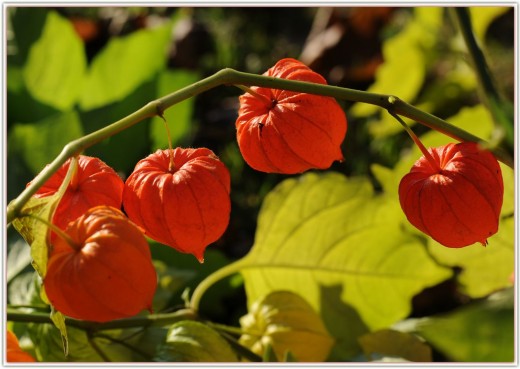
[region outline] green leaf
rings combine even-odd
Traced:
[[[12,305],[31,305],[32,299],[35,293],[35,283],[34,279],[35,271],[31,272],[25,272],[18,275],[9,283],[8,290],[8,303]]]
[[[31,260],[30,249],[27,244],[22,240],[20,239],[13,243],[10,247],[7,257],[6,270],[6,283],[8,283],[21,272],[30,264]]]
[[[469,10],[470,12],[473,30],[477,39],[481,42],[484,42],[486,33],[489,26],[497,17],[503,14],[508,11],[512,7],[500,7],[482,6],[477,7],[470,7]]]
[[[57,192],[51,196],[40,198],[32,197],[22,208],[20,213],[25,216],[15,219],[12,223],[15,228],[31,247],[31,256],[33,260],[32,265],[43,281],[46,275],[49,250],[48,236],[49,228],[45,223],[52,223],[54,212],[64,194],[77,167],[77,159],[73,158],[63,182]],[[66,354],[68,351],[68,344],[67,331],[63,315],[53,309],[51,313],[51,319],[60,332],[64,351]],[[49,303],[42,285],[41,294],[42,298],[47,304]]]
[[[426,320],[419,328],[419,334],[440,351],[450,360],[462,362],[513,362],[515,358],[515,326],[514,293],[513,287],[493,295],[487,299],[461,308],[453,312]]]
[[[82,42],[69,21],[54,12],[48,12],[44,29],[41,36],[31,48],[23,71],[23,75],[27,88],[33,96],[39,100],[60,110],[68,110],[75,104],[82,89],[86,67],[86,57]]]
[[[54,327],[48,324],[30,324],[29,329],[30,336],[35,345],[36,355],[38,360],[44,362],[104,362],[105,357],[109,360],[116,362],[129,362],[134,361],[133,354],[132,345],[136,345],[141,335],[137,329],[103,331],[102,333],[107,336],[124,342],[131,347],[125,346],[104,337],[89,336],[88,332],[82,329],[72,327],[68,327],[68,333],[69,351],[66,355],[62,349],[62,340],[60,336],[60,332]],[[143,358],[136,355],[141,360]]]
[[[69,112],[59,113],[34,123],[18,123],[13,126],[10,132],[8,140],[8,146],[10,153],[22,156],[24,161],[34,174],[38,173],[60,153],[64,146],[71,141],[81,137],[83,133],[78,115],[74,110]]]
[[[163,262],[158,260],[153,261],[157,274],[158,280],[157,289],[154,295],[153,304],[153,311],[160,311],[167,307],[169,302],[175,293],[177,293],[185,286],[187,282],[194,278],[196,274],[196,270],[182,269],[170,266]]]
[[[63,350],[65,356],[68,356],[69,350],[69,345],[68,334],[64,316],[63,315],[63,314],[56,310],[52,306],[50,317],[55,326],[57,327],[60,333],[62,346]]]
[[[334,344],[334,340],[326,329],[321,318],[303,297],[292,292],[280,290],[273,292],[252,304],[248,313],[240,318],[240,323],[243,333],[238,341],[255,353],[263,357],[263,361],[285,361],[289,352],[296,361],[305,362],[321,362],[327,359]]]
[[[186,320],[173,324],[170,328],[166,339],[166,343],[160,348],[158,356],[158,361],[195,362],[235,362],[239,360],[227,342],[218,332],[204,324],[199,322]]]
[[[492,292],[505,287],[511,286],[511,277],[514,271],[515,257],[515,245],[514,241],[515,229],[515,222],[513,216],[500,221],[498,233],[488,239],[488,246],[484,247],[477,245],[456,249],[447,248],[432,240],[429,240],[428,247],[432,256],[444,265],[455,266],[462,268],[461,273],[456,277],[464,293],[471,297],[476,298],[484,297],[488,295]]]
[[[328,173],[321,175],[310,173],[297,178],[285,180],[270,193],[265,200],[259,215],[255,243],[251,251],[240,263],[249,304],[272,291],[283,289],[302,295],[321,315],[327,328],[336,339],[342,355],[354,354],[357,349],[356,337],[370,329],[383,328],[410,314],[410,299],[423,289],[449,278],[451,271],[439,266],[433,262],[418,239],[402,232],[400,225],[404,216],[394,197],[374,196],[369,180],[361,178],[349,179],[337,173]]]
[[[389,329],[384,329],[361,336],[359,340],[365,354],[369,358],[373,358],[376,353],[385,357],[393,357],[400,358],[415,362],[432,362],[432,356],[431,348],[416,336],[412,334],[400,332]]]
[[[44,7],[23,7],[10,7],[9,12],[10,18],[14,35],[13,34],[16,45],[16,65],[24,65],[31,47],[41,36],[49,9]]]
[[[188,99],[169,108],[165,111],[164,116],[168,124],[173,148],[180,145],[183,139],[193,131],[192,115],[194,103],[194,99]],[[197,81],[200,77],[198,73],[180,70],[173,71],[165,70],[159,75],[157,96],[164,96]],[[152,144],[152,151],[159,149],[163,149],[168,147],[168,141],[164,121],[158,117],[154,117],[151,123],[150,132]]]
[[[134,32],[128,36],[113,38],[93,60],[88,75],[84,90],[80,100],[80,105],[83,110],[88,110],[100,107],[120,100],[127,96],[144,83],[152,79],[165,65],[167,48],[171,32],[171,21],[154,29],[146,29]]]
[[[150,154],[149,127],[150,119],[146,119],[88,148],[85,152],[88,155],[97,157],[116,170],[125,173],[129,173],[133,170],[136,163],[141,159]],[[156,80],[151,80],[141,85],[134,91],[119,101],[100,108],[80,113],[81,119],[85,133],[90,133],[105,127],[110,123],[115,122],[139,109],[147,103],[155,96],[156,88]]]
[[[432,45],[436,37],[438,20],[442,15],[442,7],[425,7],[418,10],[419,14],[412,19],[401,32],[384,42],[382,51],[384,62],[376,71],[375,82],[369,87],[368,92],[396,95],[405,101],[411,101],[415,98],[421,87],[426,73],[424,48]],[[353,105],[351,113],[357,116],[368,116],[380,110],[377,106],[368,104],[358,103]]]
[[[23,216],[15,219],[12,223],[14,227],[31,247],[31,256],[33,260],[33,266],[42,279],[46,274],[49,244],[48,239],[49,228],[45,223],[52,223],[52,219],[54,212],[67,188],[73,173],[77,165],[77,161],[74,157],[70,166],[66,176],[58,191],[51,196],[39,198],[31,197],[27,203],[23,206],[20,212]]]

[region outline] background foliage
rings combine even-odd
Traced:
[[[205,146],[215,151],[229,168],[232,176],[232,216],[226,234],[207,251],[203,266],[193,258],[152,242],[151,247],[160,278],[153,310],[165,313],[183,304],[182,291],[195,287],[207,275],[236,261],[241,273],[218,283],[204,295],[200,312],[213,321],[235,326],[250,304],[268,293],[282,288],[302,295],[320,315],[336,342],[330,361],[383,360],[390,357],[416,361],[513,361],[513,322],[512,275],[514,268],[514,173],[503,165],[505,195],[499,233],[488,240],[490,246],[448,250],[413,229],[399,209],[397,184],[420,154],[398,124],[386,112],[372,106],[340,101],[347,114],[349,127],[343,149],[346,160],[327,171],[290,176],[257,173],[245,164],[236,145],[234,123],[237,114],[239,89],[221,86],[166,110],[174,146]],[[448,9],[435,7],[401,8],[55,8],[9,7],[7,14],[7,201],[17,196],[29,181],[71,141],[126,116],[147,103],[226,67],[261,74],[282,57],[296,57],[324,76],[330,84],[395,95],[485,139],[493,137],[494,121],[484,104],[474,71],[467,60],[465,44]],[[59,333],[52,325],[15,323],[11,326],[40,361],[96,361],[189,360],[190,350],[176,356],[171,347],[202,328],[193,325],[109,331],[95,337],[69,327],[69,356],[64,358]],[[495,79],[506,98],[513,102],[514,8],[480,7],[471,9],[474,29],[482,44]],[[153,117],[88,149],[85,154],[99,157],[126,178],[140,159],[167,144],[162,120]],[[47,309],[39,300],[28,246],[12,229],[8,229],[8,304]],[[446,136],[414,125],[426,146],[437,146],[451,141]],[[209,332],[205,339],[220,340]],[[235,355],[225,350],[227,361]],[[402,348],[415,347],[410,353]]]

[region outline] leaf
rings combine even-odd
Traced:
[[[165,65],[167,48],[171,31],[171,21],[154,29],[144,29],[123,37],[112,38],[106,46],[96,56],[92,62],[80,102],[81,110],[88,110],[100,107],[120,100],[131,93],[142,84],[152,79]]]
[[[181,288],[185,286],[187,282],[194,278],[197,274],[195,270],[184,269],[185,270],[170,266],[163,262],[158,260],[153,261],[157,274],[158,280],[157,289],[154,295],[153,304],[153,311],[161,311],[168,306],[169,302],[175,293],[179,292]]]
[[[8,145],[10,153],[21,155],[24,161],[34,174],[39,173],[45,165],[52,161],[61,151],[66,144],[75,139],[81,137],[83,133],[78,115],[75,111],[70,111],[57,114],[33,123],[18,123],[13,126],[9,134]]]
[[[481,42],[485,42],[485,35],[490,24],[499,16],[503,14],[508,11],[512,7],[500,7],[482,6],[477,7],[469,7],[473,30],[477,39]]]
[[[401,32],[384,42],[382,51],[384,62],[376,71],[375,82],[369,87],[368,92],[396,95],[404,101],[411,101],[415,98],[421,87],[426,73],[424,48],[432,45],[435,39],[437,30],[435,26],[439,22],[435,19],[442,17],[442,8],[436,7],[425,7],[418,10],[419,14],[412,19]],[[358,116],[368,116],[380,110],[378,106],[356,102],[351,109],[351,114]]]
[[[159,350],[158,361],[195,362],[235,362],[239,360],[227,342],[218,332],[204,324],[196,321],[189,321],[187,320],[176,323],[171,326],[167,335],[166,342]]]
[[[23,75],[27,88],[35,98],[60,110],[68,110],[75,104],[82,89],[86,67],[86,58],[82,42],[69,21],[54,12],[48,12],[44,28],[41,37],[31,47],[28,58],[23,70]]]
[[[303,297],[291,292],[282,290],[273,292],[252,304],[248,313],[240,318],[240,323],[243,333],[238,341],[256,354],[263,357],[265,361],[286,361],[289,352],[296,361],[305,362],[321,362],[326,360],[334,343],[333,339],[325,328],[321,318]]]
[[[437,349],[447,356],[448,360],[463,362],[513,362],[515,358],[515,327],[514,292],[513,287],[493,295],[489,298],[461,308],[453,312],[432,318],[425,321],[418,328],[418,333],[422,336]]]
[[[374,196],[369,180],[361,178],[349,179],[337,173],[328,173],[321,175],[310,173],[297,178],[285,180],[266,197],[260,213],[254,246],[248,255],[239,262],[244,281],[249,304],[272,291],[281,289],[291,291],[301,295],[320,313],[328,330],[336,338],[341,355],[355,354],[357,347],[356,337],[370,329],[381,328],[407,316],[410,312],[410,301],[412,297],[426,287],[434,285],[450,277],[451,272],[433,262],[418,239],[401,231],[400,224],[404,218],[394,197]]]
[[[404,359],[415,362],[432,362],[432,356],[431,348],[421,340],[413,334],[400,332],[389,329],[384,329],[361,336],[359,340],[365,354],[369,358],[373,358],[375,353],[386,357],[392,357]]]
[[[194,104],[194,99],[187,99],[169,108],[165,111],[164,116],[167,122],[171,136],[172,146],[175,147],[188,135],[193,131],[192,115]],[[173,71],[165,70],[159,75],[157,96],[164,96],[195,82],[199,79],[199,74],[190,71],[178,70]],[[163,120],[158,117],[154,117],[151,123],[150,132],[152,144],[152,151],[167,148],[168,144],[167,136]]]
[[[511,285],[510,277],[514,271],[515,263],[515,245],[514,241],[515,229],[514,225],[515,223],[513,216],[500,221],[498,233],[488,239],[489,244],[486,248],[479,245],[475,245],[458,249],[451,249],[444,247],[433,240],[429,240],[428,247],[432,256],[444,265],[462,267],[461,273],[457,276],[457,280],[461,286],[464,293],[473,298],[479,298],[484,297],[497,290]]]
[[[51,196],[40,198],[31,197],[27,203],[22,208],[20,212],[24,216],[15,219],[12,223],[15,228],[31,247],[31,256],[33,260],[32,265],[43,281],[47,270],[48,252],[49,248],[48,237],[49,229],[46,223],[52,223],[54,212],[64,194],[77,167],[77,159],[73,158],[63,182],[57,192]],[[59,312],[53,310],[51,313],[51,319],[59,330],[61,334],[64,352],[68,352],[68,345],[67,332],[63,315]],[[42,299],[48,304],[43,285],[41,291]]]
[[[8,290],[8,303],[12,305],[31,305],[32,300],[32,296],[36,293],[35,288],[34,278],[35,272],[25,272],[18,275],[9,283]],[[26,244],[24,248],[27,248]]]
[[[10,247],[7,257],[6,269],[6,283],[8,283],[29,265],[31,261],[30,249],[27,245],[23,240],[20,239],[15,242]]]
[[[52,306],[50,317],[55,326],[57,327],[60,333],[63,351],[65,356],[68,356],[69,350],[69,343],[67,329],[65,321],[65,316],[64,318],[63,314],[56,310]]]
[[[88,148],[85,152],[88,155],[98,157],[117,171],[125,173],[129,173],[133,170],[136,163],[144,157],[150,154],[149,127],[150,119],[146,119]],[[156,89],[156,81],[152,80],[141,85],[134,91],[119,101],[100,108],[80,113],[82,123],[86,133],[90,133],[97,130],[102,129],[109,123],[118,121],[120,118],[131,114],[150,101],[154,96]]]
[[[134,361],[133,354],[132,345],[136,345],[141,336],[137,329],[103,331],[102,333],[107,336],[122,341],[131,347],[125,346],[121,344],[102,337],[95,337],[89,338],[88,334],[86,330],[72,327],[68,327],[68,337],[69,351],[67,355],[62,351],[62,340],[59,332],[53,325],[33,323],[29,325],[29,332],[31,339],[34,343],[37,357],[40,362],[103,362],[105,358],[100,355],[100,352],[110,360],[117,362],[129,362]],[[136,355],[136,358],[142,359],[142,357]]]

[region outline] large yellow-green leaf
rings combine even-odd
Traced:
[[[354,354],[358,348],[356,337],[369,330],[385,327],[410,314],[410,300],[417,293],[450,277],[451,271],[436,264],[429,256],[419,239],[403,232],[400,226],[404,218],[395,197],[379,196],[375,195],[368,180],[363,178],[348,179],[337,173],[318,174],[310,173],[300,177],[286,180],[274,189],[266,198],[259,216],[255,242],[251,251],[240,263],[249,303],[273,291],[283,289],[300,294],[321,314],[327,328],[337,340],[336,355],[343,357]]]
[[[94,59],[88,72],[86,84],[80,100],[82,110],[89,110],[121,100],[141,85],[154,77],[156,73],[165,66],[167,47],[171,32],[171,23],[170,22],[157,28],[137,31],[127,36],[111,39],[107,45]]]
[[[70,22],[55,12],[48,12],[47,17],[41,37],[32,46],[29,52],[28,58],[23,70],[23,75],[27,88],[33,96],[42,102],[61,110],[66,110],[71,108],[77,100],[81,91],[85,75],[86,65],[86,58],[83,44]]]
[[[420,7],[416,9],[415,15],[401,32],[383,43],[383,55],[384,63],[377,69],[374,83],[368,88],[369,92],[395,95],[404,100],[409,102],[414,99],[422,86],[426,71],[426,63],[424,49],[432,46],[437,34],[437,27],[443,11],[441,7]],[[370,115],[381,109],[376,106],[357,102],[351,109],[352,114],[358,116],[365,116]]]
[[[513,170],[505,165],[501,165],[504,184],[504,199],[498,233],[488,239],[487,247],[476,245],[459,249],[448,249],[430,239],[428,245],[431,254],[444,265],[457,266],[463,269],[458,276],[458,281],[461,285],[464,292],[470,296],[477,298],[486,296],[497,290],[511,285],[511,276],[514,271],[515,257],[515,221],[512,215],[514,211],[514,195],[515,191]]]

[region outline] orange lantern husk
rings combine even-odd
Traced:
[[[245,161],[253,168],[261,172],[291,174],[300,173],[310,169],[328,169],[334,161],[343,161],[341,146],[347,132],[347,120],[344,112],[334,98],[297,92],[259,87],[251,87],[252,93],[246,93],[239,97],[240,106],[236,123],[238,145]],[[315,83],[326,84],[326,79],[295,59],[288,58],[281,60],[264,74],[271,77]]]
[[[98,158],[81,155],[79,155],[77,170],[66,190],[57,208],[53,217],[53,223],[60,228],[63,229],[71,222],[93,207],[101,205],[111,206],[120,209],[122,204],[122,195],[124,186],[124,182],[112,168]],[[34,195],[36,198],[51,196],[57,192],[66,176],[68,170],[72,159],[68,159]]]
[[[220,238],[228,226],[231,208],[230,197],[230,175],[226,167],[211,150],[204,148],[191,149],[177,148],[172,150],[159,150],[139,162],[126,182],[123,197],[123,207],[129,218],[142,228],[148,236],[156,241],[172,247],[181,252],[192,254],[202,263],[206,247]],[[173,169],[169,169],[171,156],[173,156]]]
[[[15,334],[8,329],[6,332],[6,362],[36,362],[36,360],[28,353],[22,350],[19,345],[19,342]]]
[[[399,197],[401,206],[410,223],[444,246],[455,248],[464,247],[476,243],[487,244],[487,238],[495,234],[498,230],[499,219],[503,200],[503,179],[498,161],[489,151],[481,150],[475,142],[466,142],[455,144],[450,144],[428,150],[432,157],[438,164],[440,169],[435,170],[424,156],[416,162],[409,173],[402,178],[399,187]]]
[[[126,217],[120,210],[106,206],[99,206],[90,209],[83,215],[69,224],[65,231],[70,240],[57,237],[50,252],[47,270],[43,285],[50,302],[58,311],[72,318],[100,322],[134,316],[145,309],[151,310],[153,297],[157,286],[157,276],[152,261],[148,243],[142,231]]]

